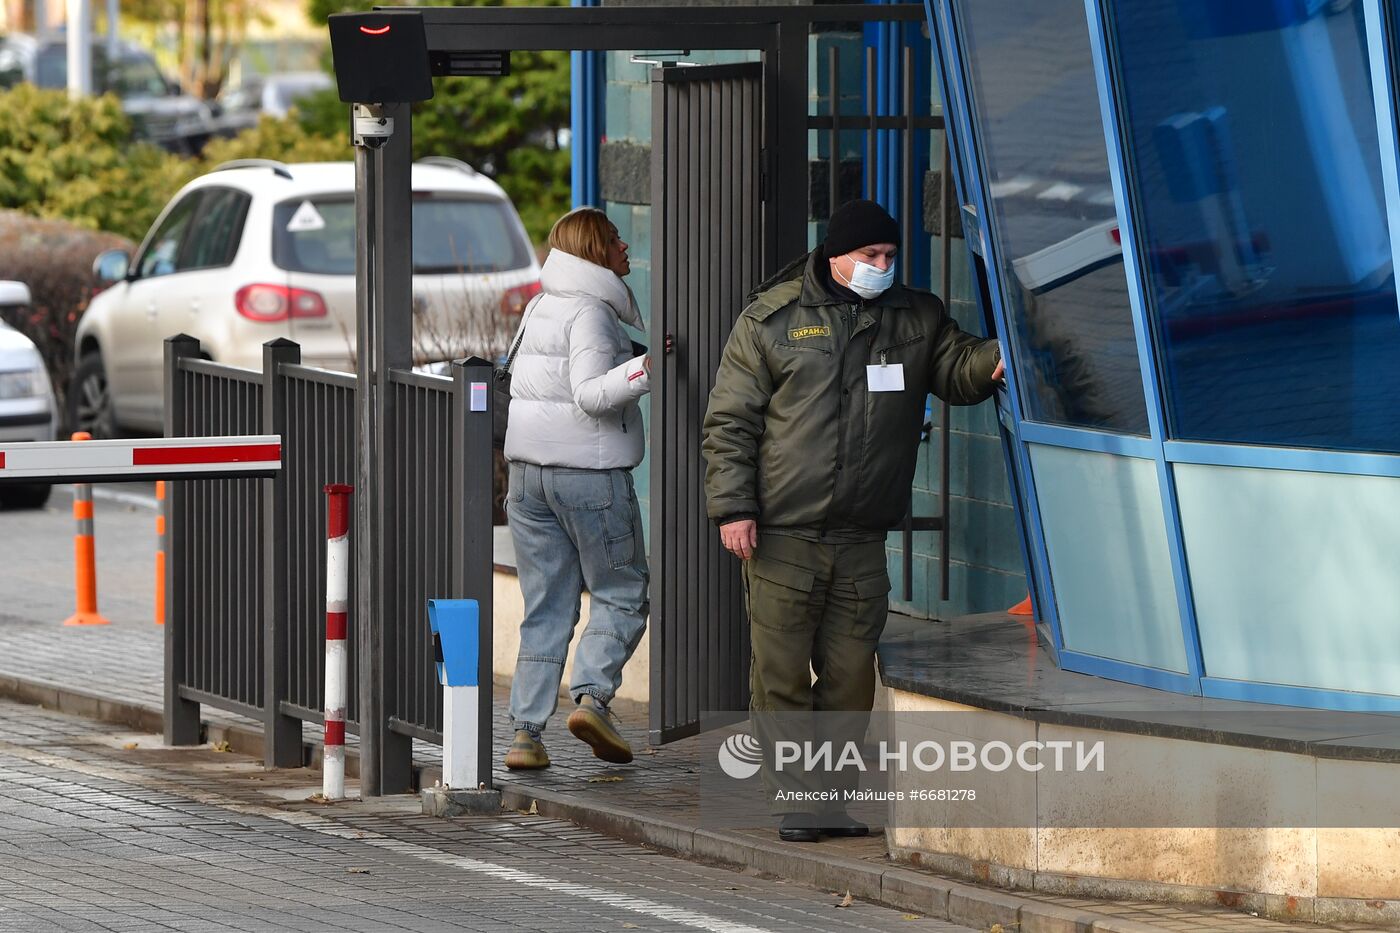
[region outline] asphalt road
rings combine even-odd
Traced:
[[[0,510],[0,610],[12,615],[37,620],[52,618],[60,622],[73,613],[75,601],[74,562],[75,521],[72,516],[72,486],[56,486],[47,506],[40,510]],[[112,621],[153,621],[155,584],[156,522],[154,483],[104,484],[94,488],[94,522],[99,610]]]

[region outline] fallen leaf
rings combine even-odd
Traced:
[[[854,903],[854,899],[848,889],[842,901],[835,906],[838,908],[848,908]]]
[[[328,798],[321,792],[317,792],[304,799],[308,802],[324,805],[329,805],[335,802]]]
[[[532,800],[531,804],[527,812],[527,815],[538,815],[539,812],[536,800]]]
[[[639,928],[638,925],[628,922],[622,922],[622,928],[627,929],[634,929]]]
[[[231,751],[231,745],[226,741],[220,741],[211,744],[211,750],[215,752],[221,752],[225,753]]]
[[[132,750],[138,748],[139,742],[129,742],[122,745],[123,749],[128,750]]]
[[[368,874],[370,869],[357,867],[347,868],[347,873],[356,874]]]
[[[906,913],[902,915],[901,919],[906,920],[916,920],[921,919],[921,915],[910,913]]]
[[[620,782],[624,780],[624,777],[620,776],[596,776],[588,779],[588,783],[607,783]]]
[[[1003,925],[999,923],[994,923],[989,929],[988,933],[1005,933]]]

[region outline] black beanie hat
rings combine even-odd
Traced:
[[[822,245],[823,256],[827,258],[843,255],[861,247],[879,243],[892,243],[899,246],[900,232],[898,223],[876,202],[862,199],[848,202],[840,206],[830,217],[826,235]]]

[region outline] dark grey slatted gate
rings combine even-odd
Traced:
[[[651,401],[651,634],[650,741],[657,745],[703,731],[702,713],[748,709],[749,645],[738,562],[722,550],[716,528],[706,519],[703,486],[704,463],[700,448],[702,419],[724,343],[749,291],[761,280],[770,250],[765,237],[763,171],[765,127],[762,65],[736,65],[653,69],[652,241],[654,353],[665,338],[674,338],[674,352],[667,355]]]

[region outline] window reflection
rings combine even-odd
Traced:
[[[990,185],[992,217],[1024,405],[1031,420],[1139,434],[1148,434],[1143,390],[1082,0],[963,0],[958,7],[984,166]]]
[[[1400,333],[1366,51],[1362,4],[1225,2],[1214,0],[1107,0],[1114,59],[1125,103],[1129,173],[1145,249],[1150,311],[1160,352],[1170,431],[1187,439],[1387,451],[1400,450],[1400,410],[1393,402],[1400,380]]]

